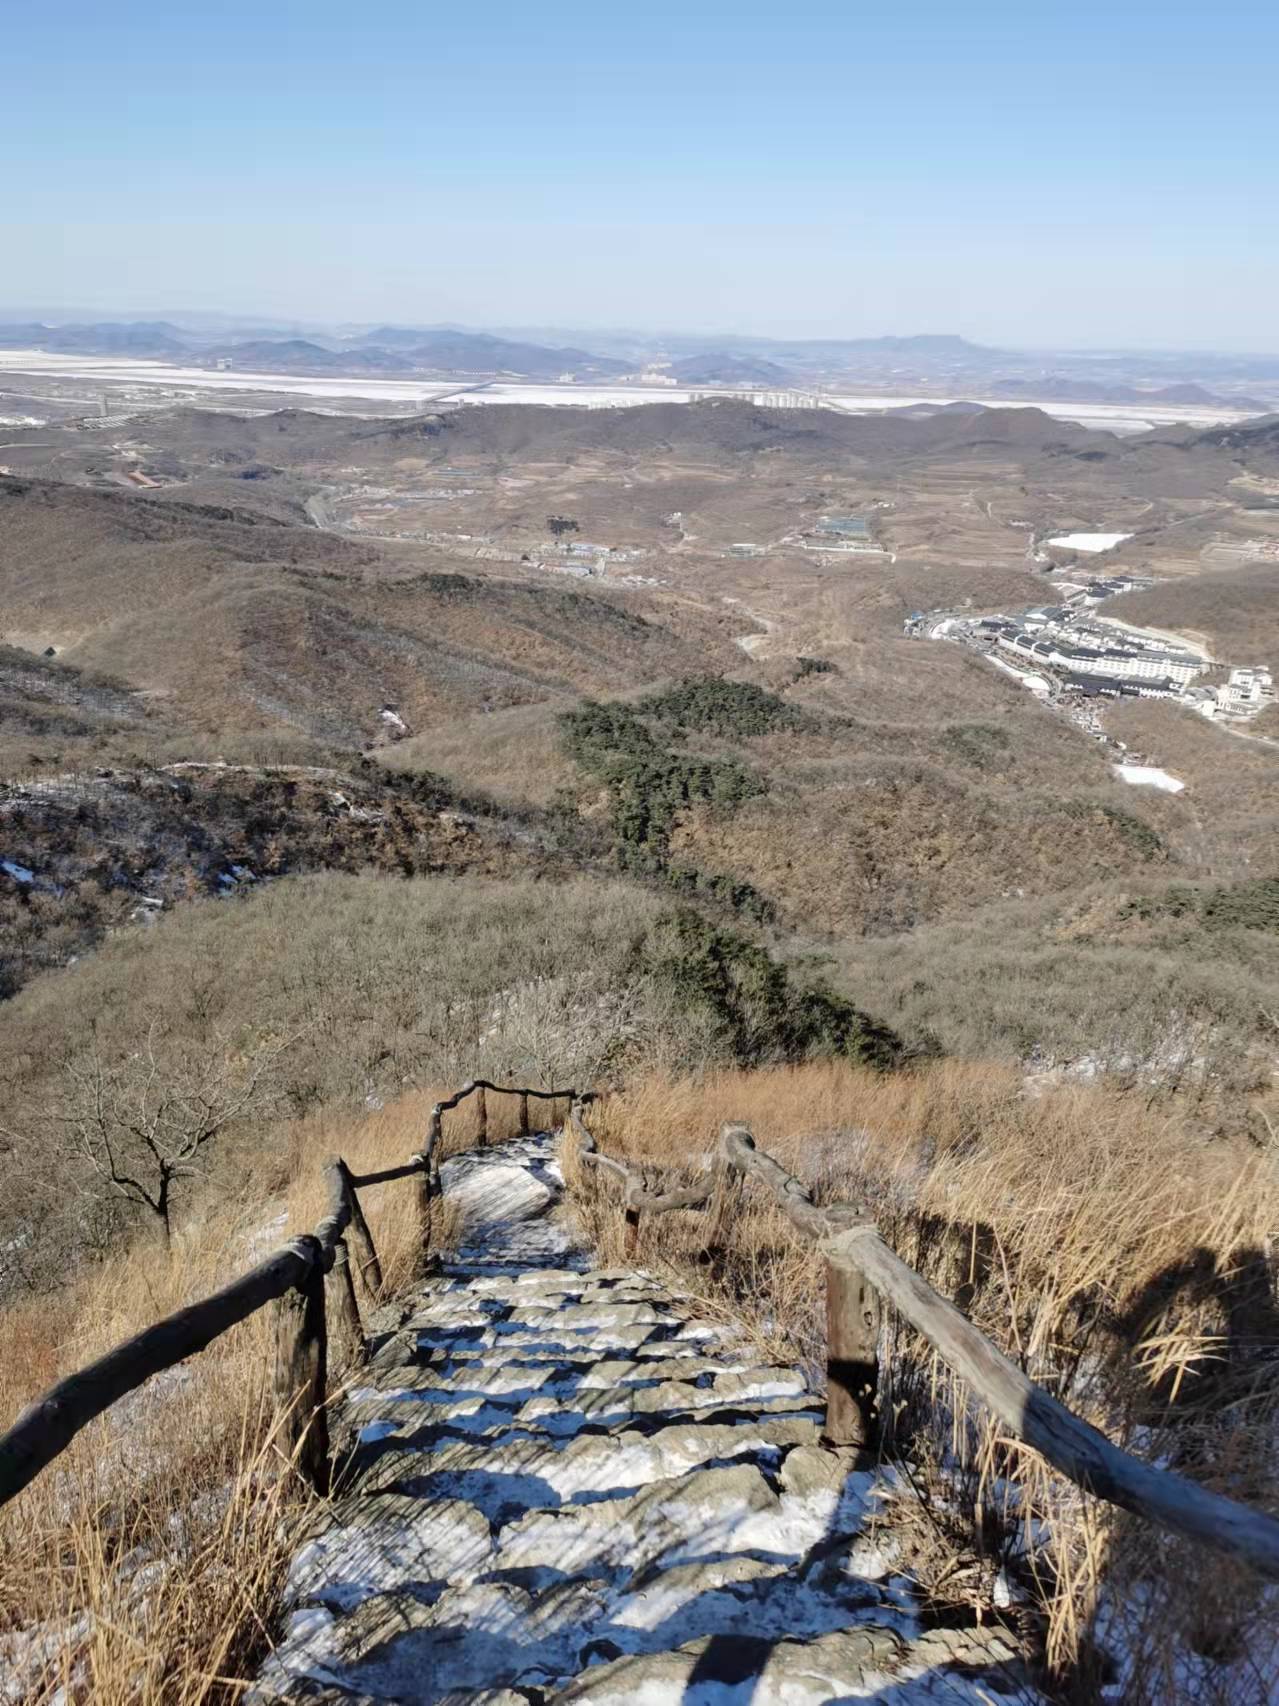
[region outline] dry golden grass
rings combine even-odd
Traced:
[[[576,702],[568,698],[543,705],[515,706],[454,719],[423,735],[415,735],[380,750],[374,755],[391,770],[412,773],[426,771],[449,778],[461,791],[479,790],[505,808],[549,807],[559,789],[570,787],[578,780],[576,768],[563,752],[557,716]]]
[[[294,1522],[311,1502],[277,1445],[266,1395],[273,1357],[270,1311],[262,1311],[181,1367],[161,1375],[81,1433],[66,1453],[0,1514],[0,1674],[25,1704],[91,1700],[95,1706],[178,1706],[237,1699],[266,1649]],[[328,1209],[321,1164],[338,1151],[357,1174],[400,1164],[422,1145],[431,1103],[447,1091],[431,1087],[362,1118],[316,1118],[285,1129],[285,1141],[248,1172],[238,1196],[213,1198],[177,1233],[171,1250],[145,1238],[58,1293],[21,1302],[0,1315],[0,1426],[54,1381],[182,1305],[217,1289],[292,1236],[313,1226]],[[391,1296],[410,1280],[421,1258],[415,1186],[407,1180],[367,1190],[362,1198]],[[470,1102],[444,1118],[446,1155],[475,1141],[475,1113]],[[515,1131],[516,1100],[490,1096],[490,1139]],[[446,1248],[452,1225],[446,1206],[433,1225],[433,1244]],[[330,1399],[339,1395],[350,1370],[330,1367]]]
[[[1279,1407],[1274,1351],[1279,1322],[1270,1239],[1279,1211],[1273,1157],[1254,1148],[1198,1140],[1176,1117],[1149,1113],[1140,1098],[1087,1088],[1027,1099],[1013,1070],[949,1062],[890,1078],[831,1063],[679,1081],[650,1079],[602,1103],[591,1120],[604,1152],[684,1178],[700,1169],[724,1120],[743,1119],[766,1149],[826,1200],[862,1201],[892,1245],[967,1313],[1034,1378],[1125,1446],[1229,1494],[1273,1510],[1279,1503],[1272,1448]],[[999,1569],[1015,1578],[1022,1598],[1017,1620],[1041,1644],[1048,1676],[1068,1699],[1090,1700],[1106,1673],[1097,1638],[1133,1656],[1124,1699],[1149,1703],[1234,1698],[1279,1657],[1262,1592],[1243,1570],[1081,1495],[974,1410],[926,1345],[890,1323],[886,1369],[886,1454],[905,1469],[922,1498],[913,1513],[899,1500],[890,1520],[919,1533],[906,1558],[938,1600],[992,1614]],[[821,1260],[755,1188],[749,1189],[721,1260],[705,1264],[705,1216],[689,1211],[653,1217],[642,1228],[638,1261],[672,1270],[682,1284],[736,1315],[775,1352],[821,1371],[825,1345]],[[586,1226],[608,1260],[621,1260],[621,1216],[608,1192],[583,1191],[582,1168],[569,1153],[567,1172]],[[1049,1544],[1027,1555],[1028,1533],[1047,1535]]]

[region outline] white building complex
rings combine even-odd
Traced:
[[[1220,681],[1222,669],[1203,642],[1173,632],[1140,627],[1093,613],[1094,604],[1134,585],[1132,576],[1107,582],[1061,583],[1053,590],[1066,594],[1064,601],[997,616],[971,617],[961,614],[911,612],[903,624],[906,634],[927,634],[975,646],[995,665],[1014,675],[1041,698],[1054,698],[1060,689],[1086,698],[1098,695],[1134,695],[1175,699],[1209,717],[1246,721],[1276,701],[1271,670],[1261,666],[1229,668],[1228,679]]]
[[[1189,653],[1138,643],[1117,643],[1116,637],[1085,627],[1062,628],[1050,622],[1032,627],[1015,628],[999,635],[998,644],[1036,667],[1053,667],[1073,679],[1130,683],[1162,695],[1177,694],[1209,666],[1206,660]]]
[[[1226,683],[1195,689],[1191,697],[1195,707],[1205,717],[1250,718],[1274,703],[1274,686],[1271,670],[1260,667],[1232,668]]]

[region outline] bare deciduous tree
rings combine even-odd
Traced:
[[[156,1218],[167,1242],[171,1237],[174,1187],[204,1170],[209,1147],[236,1122],[265,1110],[277,1093],[269,1075],[290,1040],[240,1056],[219,1039],[198,1053],[162,1049],[153,1023],[143,1047],[118,1064],[105,1065],[95,1043],[87,1055],[66,1065],[66,1093],[60,1105],[50,1111],[60,1130],[68,1157],[85,1164],[111,1195]]]

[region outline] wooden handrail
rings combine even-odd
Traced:
[[[26,1407],[0,1441],[0,1505],[17,1494],[93,1420],[150,1377],[187,1359],[268,1304],[277,1306],[275,1384],[279,1437],[289,1457],[319,1490],[327,1488],[328,1456],[324,1414],[328,1353],[324,1277],[334,1270],[334,1304],[347,1349],[361,1336],[359,1313],[347,1258],[347,1229],[358,1247],[360,1274],[375,1299],[384,1286],[381,1267],[358,1197],[358,1189],[418,1176],[423,1257],[429,1257],[433,1199],[440,1194],[439,1159],[442,1114],[473,1093],[487,1091],[544,1099],[568,1098],[573,1105],[592,1099],[570,1090],[546,1091],[471,1081],[453,1096],[434,1106],[424,1151],[397,1167],[356,1176],[339,1156],[326,1164],[329,1210],[312,1232],[296,1239],[214,1294],[176,1311],[63,1379]]]
[[[1054,1468],[1082,1489],[1213,1548],[1244,1560],[1266,1578],[1279,1581],[1279,1520],[1206,1489],[1172,1471],[1155,1468],[1121,1449],[1026,1377],[997,1348],[992,1341],[885,1244],[875,1228],[854,1205],[813,1206],[808,1190],[756,1146],[746,1126],[728,1123],[721,1131],[721,1149],[727,1164],[762,1181],[794,1224],[816,1239],[830,1266],[846,1281],[866,1282],[920,1332],[980,1401],[990,1408],[1014,1437],[1038,1451]]]
[[[650,1191],[642,1174],[593,1151],[582,1151],[581,1161],[612,1173],[621,1179],[625,1230],[624,1249],[626,1254],[633,1254],[638,1245],[640,1223],[642,1213],[660,1213],[682,1209],[704,1208],[711,1197],[712,1187],[709,1183],[659,1192]]]
[[[978,1328],[885,1244],[873,1226],[865,1225],[823,1240],[820,1247],[830,1262],[848,1274],[862,1276],[919,1332],[1014,1437],[1035,1449],[1059,1472],[1086,1491],[1209,1546],[1243,1559],[1266,1578],[1279,1581],[1279,1520],[1209,1490],[1173,1471],[1157,1468],[1121,1449],[1024,1375]]]
[[[171,1315],[120,1344],[88,1366],[64,1378],[26,1408],[0,1441],[0,1504],[15,1496],[90,1422],[150,1377],[203,1350],[209,1343],[268,1304],[303,1284],[319,1257],[318,1241],[307,1237],[272,1253],[266,1260],[218,1292]]]
[[[640,1171],[600,1153],[594,1137],[581,1119],[581,1102],[575,1099],[570,1108],[570,1125],[579,1139],[579,1159],[584,1163],[610,1173],[621,1180],[626,1231],[625,1246],[627,1253],[632,1253],[637,1245],[641,1214],[705,1207],[713,1191],[712,1181],[663,1191],[651,1189],[645,1175]]]
[[[484,1080],[471,1080],[451,1097],[435,1105],[442,1112],[455,1108],[464,1100],[474,1093],[481,1091],[545,1100],[577,1099],[577,1091],[570,1089],[543,1090],[525,1086],[507,1086]]]
[[[479,1140],[482,1146],[488,1141],[488,1124],[487,1093],[513,1095],[519,1098],[519,1136],[527,1135],[530,1131],[528,1105],[530,1097],[550,1101],[565,1099],[572,1105],[579,1100],[577,1091],[571,1088],[546,1090],[523,1086],[503,1086],[488,1080],[471,1080],[451,1096],[433,1105],[429,1116],[427,1153],[432,1154],[442,1137],[442,1122],[444,1113],[457,1107],[470,1096],[477,1095],[477,1120]],[[435,1187],[438,1194],[438,1176]]]
[[[395,1167],[364,1175],[350,1175],[350,1184],[357,1189],[362,1189],[408,1178],[421,1170],[422,1160],[416,1156],[408,1163]]]
[[[575,1104],[569,1122],[580,1141],[580,1160],[623,1180],[623,1203],[654,1212],[711,1201],[714,1226],[708,1248],[717,1248],[732,1199],[732,1180],[756,1179],[797,1229],[816,1243],[827,1262],[827,1443],[839,1446],[873,1444],[877,1431],[879,1299],[889,1304],[920,1333],[979,1401],[992,1411],[1012,1437],[1039,1452],[1052,1467],[1083,1490],[1246,1563],[1268,1580],[1279,1581],[1279,1520],[1130,1455],[1028,1378],[967,1317],[889,1248],[860,1206],[846,1203],[815,1205],[810,1190],[757,1145],[747,1126],[733,1121],[722,1126],[713,1180],[705,1190],[654,1191],[636,1169],[601,1155]],[[635,1242],[628,1213],[628,1248]]]
[[[740,1124],[725,1124],[721,1132],[721,1154],[728,1167],[756,1179],[771,1191],[778,1205],[797,1228],[811,1237],[820,1239],[861,1224],[866,1219],[863,1210],[851,1204],[816,1206],[807,1187],[783,1168],[767,1153],[758,1149],[748,1128]]]

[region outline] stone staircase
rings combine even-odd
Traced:
[[[336,1418],[350,1433],[353,1467],[293,1561],[286,1589],[287,1630],[250,1696],[254,1701],[379,1701],[461,1706],[793,1706],[862,1699],[886,1702],[1033,1700],[1012,1640],[997,1629],[925,1629],[911,1578],[894,1572],[892,1536],[864,1532],[888,1481],[819,1446],[822,1404],[793,1369],[764,1365],[739,1337],[642,1272],[591,1269],[556,1210],[562,1187],[551,1135],[542,1133],[445,1163],[445,1189],[466,1217],[459,1254],[396,1313]]]

